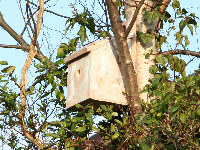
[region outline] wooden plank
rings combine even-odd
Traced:
[[[64,63],[68,63],[74,60],[75,59],[76,59],[81,56],[90,52],[92,50],[87,48],[83,48],[73,53],[72,55],[65,57],[64,62]]]

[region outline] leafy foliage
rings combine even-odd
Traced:
[[[89,14],[87,13],[89,12],[84,11],[82,14],[74,13],[74,18],[69,18],[66,22],[66,24],[70,23],[69,24],[66,29],[65,31],[66,35],[68,31],[71,27],[72,29],[77,22],[80,26],[80,29],[78,33],[81,43],[83,46],[83,44],[86,40],[87,36],[86,32],[86,28],[92,33],[94,34],[95,32],[95,27],[94,18]]]
[[[165,56],[161,55],[157,55],[155,59],[155,65],[148,69],[153,76],[150,80],[150,84],[146,85],[143,92],[148,92],[151,101],[147,103],[143,103],[143,114],[138,114],[132,117],[128,109],[119,107],[118,111],[114,110],[114,106],[101,105],[97,108],[92,105],[82,106],[78,104],[75,106],[81,111],[73,112],[65,109],[65,92],[67,76],[67,64],[64,64],[65,55],[69,55],[75,51],[79,42],[83,45],[88,38],[88,31],[98,38],[108,36],[108,31],[101,30],[97,35],[95,28],[97,24],[88,10],[84,9],[83,13],[73,12],[73,16],[66,21],[67,26],[65,32],[67,34],[69,30],[78,25],[77,37],[69,40],[68,43],[62,43],[58,49],[56,63],[50,63],[49,58],[44,58],[42,62],[35,64],[38,76],[34,79],[38,82],[27,89],[26,94],[29,101],[25,119],[28,132],[34,135],[40,135],[46,143],[45,149],[54,147],[67,150],[78,149],[84,149],[88,146],[87,141],[91,142],[88,136],[92,133],[101,135],[101,143],[94,143],[95,149],[140,149],[144,150],[149,149],[198,149],[200,145],[200,134],[199,136],[200,126],[199,122],[200,116],[200,76],[198,69],[192,74],[186,75],[185,69],[187,65],[185,61],[176,56],[169,55]],[[19,88],[17,77],[14,75],[15,67],[10,66],[1,70],[0,79],[0,115],[2,115],[0,129],[8,131],[10,139],[6,141],[6,137],[2,136],[0,138],[3,142],[9,141],[8,144],[12,149],[26,149],[37,148],[29,141],[25,141],[27,146],[19,147],[20,138],[15,135],[12,129],[20,130],[20,123],[19,112],[21,108],[19,94],[13,89],[8,86],[13,83]],[[143,10],[143,15],[148,24],[152,24],[154,20],[159,21],[158,29],[162,29],[165,22],[172,24],[170,30],[178,30],[175,35],[176,43],[185,49],[190,43],[189,36],[184,34],[184,30],[189,29],[192,36],[197,26],[197,18],[194,13],[189,13],[184,9],[182,9],[178,0],[174,0],[172,6],[178,18],[173,19],[167,12],[161,15],[158,11],[159,7],[152,11]],[[145,44],[156,38],[156,48],[161,50],[163,44],[167,42],[168,35],[162,35],[157,31],[150,29],[146,33],[138,32],[137,37]],[[105,118],[99,122],[95,122],[94,119],[100,116]],[[117,5],[119,8],[124,7],[122,1],[118,0]],[[0,65],[8,65],[7,61],[0,61]],[[179,25],[177,29],[174,24],[177,19]],[[146,55],[147,58],[153,53],[151,52]]]
[[[175,56],[169,55],[165,57],[158,55],[156,61],[158,63],[149,70],[154,74],[154,78],[150,80],[151,84],[146,86],[146,90],[148,90],[151,97],[153,97],[150,103],[144,103],[145,115],[141,117],[138,121],[139,124],[145,126],[144,131],[145,136],[141,139],[143,140],[151,146],[153,145],[157,149],[191,149],[189,148],[196,149],[199,147],[199,143],[200,139],[199,132],[200,125],[198,120],[200,119],[199,109],[200,107],[199,96],[200,74],[195,74],[186,76],[184,72],[185,66],[186,65],[184,61],[179,59]],[[169,68],[177,73],[172,80],[170,77],[170,75],[168,72]]]

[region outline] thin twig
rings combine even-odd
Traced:
[[[48,12],[60,17],[67,18],[71,18],[57,13],[50,10],[44,9],[44,11]],[[25,1],[29,1],[29,3],[37,7],[37,5],[35,3],[31,2],[28,0]],[[40,9],[40,7],[37,8]]]
[[[8,45],[0,44],[0,47],[6,48],[10,48],[23,49],[23,47],[18,45]]]

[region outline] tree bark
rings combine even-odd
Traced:
[[[112,30],[114,34],[115,40],[117,47],[118,54],[121,61],[122,69],[124,77],[125,83],[125,87],[127,99],[128,104],[130,108],[130,112],[133,117],[134,115],[142,110],[140,101],[138,87],[137,82],[137,78],[136,74],[131,57],[128,46],[126,35],[122,26],[120,16],[118,12],[116,1],[112,0],[108,0],[106,1],[107,5],[109,14]]]
[[[41,27],[42,23],[44,8],[44,1],[42,0],[38,0],[39,2],[40,8],[39,12],[37,16],[37,28],[36,28],[32,38],[32,40],[30,44],[30,48],[29,53],[27,57],[26,61],[23,67],[21,72],[20,89],[21,107],[19,115],[19,118],[22,124],[21,126],[22,130],[22,131],[27,139],[28,139],[40,149],[43,149],[45,146],[43,142],[35,135],[35,136],[31,133],[28,130],[26,125],[25,118],[27,103],[26,91],[26,87],[28,76],[28,71],[31,64],[33,60],[37,53],[37,50],[35,50],[35,44],[34,44],[37,40]],[[26,42],[22,40],[20,43],[21,45],[26,44]],[[15,38],[18,38],[18,36],[15,32],[16,36]],[[14,31],[13,30],[10,34],[14,33]]]
[[[9,45],[11,46],[7,45],[8,46],[4,45],[0,45],[0,47],[9,48],[15,48],[20,49],[24,51],[29,53],[30,49],[30,45],[24,40],[22,36],[16,33],[5,21],[2,14],[1,13],[0,11],[0,26],[8,32],[20,45],[21,46],[15,45]],[[38,51],[38,52],[35,57],[37,59],[40,61],[42,61],[42,60],[45,56],[41,53],[43,52]]]
[[[164,52],[159,53],[157,54],[167,55],[171,55],[169,54],[174,55],[180,54],[185,55],[187,55],[194,56],[198,58],[200,58],[200,52],[193,51],[187,50],[181,50],[175,49],[177,50],[171,50]]]
[[[135,42],[135,46],[134,47],[132,46],[130,52],[131,50],[131,54],[136,73],[137,77],[138,88],[140,92],[144,87],[145,85],[149,83],[148,81],[152,76],[153,75],[149,73],[149,67],[154,64],[155,55],[151,55],[148,59],[145,59],[145,55],[151,51],[149,50],[153,50],[153,54],[155,54],[158,52],[157,51],[155,47],[155,41],[148,42],[147,44],[143,44],[137,37],[136,34],[137,32],[141,32],[146,33],[148,29],[153,29],[157,26],[158,20],[156,20],[151,24],[150,24],[146,21],[145,20],[142,14],[142,9],[144,8],[149,11],[152,10],[153,6],[157,5],[158,1],[154,2],[153,2],[150,0],[146,0],[142,6],[138,14],[137,9],[137,8],[139,4],[134,1],[130,0],[127,0],[126,3],[125,8],[126,26],[130,26],[132,17],[133,16],[137,13],[137,18],[135,23],[132,28],[132,32],[136,38]],[[140,99],[142,99],[146,102],[150,101],[149,100],[148,93],[142,93],[138,96],[140,96]]]
[[[150,10],[160,2],[162,4],[160,8],[160,13],[164,13],[171,0],[167,0],[157,1],[153,2],[152,0],[143,0],[139,1],[127,0],[126,2],[125,13],[126,20],[125,24],[128,29],[124,32],[121,22],[120,16],[118,12],[117,5],[117,0],[107,0],[108,10],[112,28],[117,46],[118,53],[121,61],[125,82],[125,88],[127,92],[127,100],[130,107],[133,115],[138,112],[141,112],[141,104],[140,99],[142,99],[146,102],[149,101],[148,93],[138,94],[143,89],[145,85],[149,83],[148,80],[153,76],[149,72],[150,66],[154,64],[155,55],[151,55],[149,59],[145,59],[145,55],[151,51],[149,50],[153,50],[153,54],[157,53],[155,46],[155,41],[149,42],[145,45],[138,39],[137,40],[136,35],[137,31],[146,33],[148,29],[153,29],[157,26],[158,20],[155,20],[152,24],[148,24],[143,17],[142,13],[142,9],[146,7],[146,10]],[[127,40],[128,35],[131,31],[135,39],[129,40],[130,52],[129,50]],[[141,5],[145,2],[145,5]]]

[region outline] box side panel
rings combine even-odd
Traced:
[[[90,76],[91,74],[90,89],[90,96],[92,99],[101,101],[106,102],[127,105],[127,102],[125,97],[122,92],[125,92],[125,90],[121,72],[120,67],[119,59],[115,51],[111,48],[109,40],[104,40],[101,45],[95,46],[94,46],[92,51],[90,52],[91,58],[91,69]]]
[[[90,78],[89,80],[90,62],[90,57],[87,57],[90,55],[85,55],[87,56],[82,57],[74,62],[68,65],[68,74],[67,85],[68,83],[67,92],[67,97],[66,108],[68,108],[85,100],[89,98],[89,86]]]

